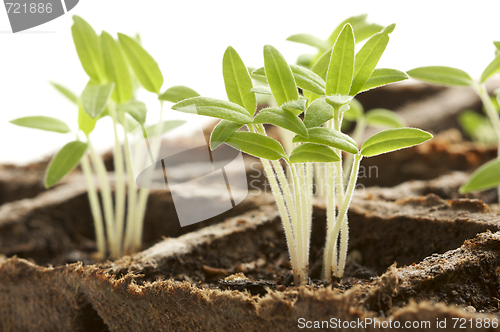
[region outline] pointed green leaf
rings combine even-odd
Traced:
[[[163,121],[161,125],[160,126],[160,130],[158,134],[160,135],[160,136],[177,127],[185,123],[187,121],[181,120],[166,120],[168,121]],[[156,133],[156,124],[149,126],[145,128],[145,130],[147,137],[155,137]]]
[[[388,127],[393,128],[404,127],[406,124],[404,120],[401,116],[394,112],[386,109],[382,109],[373,109],[367,112],[365,116],[366,117],[367,125],[377,127]]]
[[[252,122],[252,118],[249,112],[244,108],[232,102],[203,97],[195,97],[186,99],[172,106],[172,109],[186,113],[198,114],[227,120],[244,124]]]
[[[355,95],[360,92],[364,85],[370,77],[378,62],[386,48],[389,41],[389,34],[395,28],[395,24],[389,26],[381,32],[374,35],[370,38],[356,55],[355,60],[355,66],[354,77],[349,95]]]
[[[376,134],[367,139],[363,144],[361,150],[361,154],[366,157],[370,157],[417,145],[422,143],[434,137],[428,132],[415,128],[397,128],[395,129],[387,129]]]
[[[410,77],[430,83],[448,86],[469,86],[474,84],[472,78],[465,71],[458,69],[450,67],[440,66],[430,66],[426,67],[421,67],[413,69],[406,72]]]
[[[358,153],[357,143],[349,136],[337,131],[333,130],[329,128],[321,127],[315,127],[308,129],[309,137],[306,137],[298,135],[293,138],[293,143],[306,142],[320,144],[336,148],[354,154]]]
[[[306,68],[300,66],[294,65],[290,65],[293,74],[296,82],[299,87],[305,90],[307,90],[319,95],[325,95],[325,89],[326,83],[322,78],[312,71]]]
[[[488,65],[484,71],[481,76],[481,81],[479,82],[483,83],[487,81],[490,77],[494,75],[500,71],[500,57],[495,57],[495,59]]]
[[[127,102],[118,106],[118,110],[123,111],[129,114],[140,124],[144,124],[146,120],[147,109],[145,104],[142,102],[134,100],[131,100]]]
[[[494,41],[494,46],[495,44],[496,49],[500,51],[500,41]]]
[[[223,61],[223,73],[226,92],[229,100],[230,101],[244,107],[252,116],[256,110],[256,98],[254,93],[250,91],[253,87],[252,80],[248,71],[242,60],[236,50],[229,45],[224,54]]]
[[[459,189],[459,193],[463,194],[471,192],[480,191],[491,189],[500,186],[500,159],[495,159],[483,165],[474,172],[470,177],[466,183],[462,185]]]
[[[272,95],[272,93],[271,89],[267,86],[256,86],[250,90],[252,92],[258,94],[268,95]]]
[[[164,93],[159,96],[159,100],[168,101],[174,103],[176,103],[186,99],[199,96],[199,94],[195,91],[188,87],[178,85],[180,86],[174,86],[167,89]]]
[[[294,163],[315,162],[323,162],[327,163],[340,161],[339,155],[329,147],[327,146],[311,143],[303,143],[295,148],[292,152],[290,156],[290,162]]]
[[[157,63],[149,53],[134,39],[124,34],[118,33],[119,42],[138,80],[145,89],[151,92],[158,94],[163,84],[163,76]]]
[[[79,162],[84,155],[87,148],[87,144],[79,141],[75,141],[67,144],[59,151],[49,164],[45,174],[45,187],[50,188],[62,179],[77,166]]]
[[[260,83],[265,84],[263,85],[268,86],[268,84],[266,76],[264,67],[261,67],[257,69],[254,69],[249,67],[248,69],[252,78],[253,79]]]
[[[52,86],[55,88],[68,99],[74,103],[77,104],[77,97],[73,92],[61,85],[53,82],[51,82]]]
[[[301,119],[292,111],[280,108],[272,107],[274,108],[267,108],[260,111],[254,119],[252,123],[265,123],[270,124],[289,130],[293,132],[307,137],[308,134],[305,126]]]
[[[104,81],[104,66],[99,43],[99,39],[93,28],[84,20],[80,16],[73,16],[74,23],[71,29],[74,42],[81,64],[88,76],[100,82]]]
[[[141,125],[131,117],[130,116],[126,116],[124,126],[127,131],[131,133],[138,127]]]
[[[299,43],[305,44],[310,46],[315,47],[322,51],[324,51],[330,48],[330,44],[328,42],[321,39],[313,35],[307,34],[296,34],[287,38],[286,40]]]
[[[30,116],[28,117],[24,117],[9,121],[11,123],[20,126],[25,127],[55,132],[62,133],[67,133],[71,131],[67,124],[62,121],[52,117],[40,116]]]
[[[326,81],[328,69],[330,62],[332,51],[332,49],[329,50],[322,54],[319,58],[314,64],[311,70],[324,80]],[[325,85],[326,87],[326,82]]]
[[[310,104],[305,113],[304,120],[304,125],[308,128],[318,127],[320,126],[334,117],[334,109],[331,105],[326,102],[325,98],[320,98],[315,100]]]
[[[406,73],[395,69],[379,68],[373,71],[370,77],[364,85],[360,92],[363,92],[371,89],[390,84],[405,80],[409,78]]]
[[[282,146],[279,142],[274,139],[264,135],[250,132],[234,132],[225,142],[236,149],[256,157],[271,160],[277,160],[286,156],[286,155]]]
[[[348,95],[350,90],[354,72],[355,46],[354,37],[351,24],[346,24],[339,36],[333,48],[329,64],[326,82],[326,94],[329,95],[337,94],[344,95]]]
[[[281,107],[282,108],[291,111],[297,115],[301,114],[305,110],[307,102],[307,100],[303,98],[298,99],[290,101],[284,103]]]
[[[226,120],[221,120],[214,128],[211,134],[210,139],[210,146],[211,150],[215,150],[218,146],[225,142],[228,138],[242,126],[240,123],[238,123]]]
[[[115,83],[115,88],[112,96],[114,101],[118,103],[123,103],[133,98],[133,87],[129,69],[121,51],[117,43],[109,33],[103,31],[101,37],[102,48],[104,60],[106,76],[108,81]]]
[[[343,114],[344,119],[348,121],[356,121],[361,117],[364,115],[364,109],[362,105],[358,100],[354,99],[352,99],[349,105],[350,109]]]
[[[97,118],[93,118],[91,117],[85,112],[80,104],[78,108],[78,123],[79,129],[83,131],[87,136],[94,130],[97,120]]]
[[[266,45],[264,48],[264,56],[265,72],[268,83],[273,93],[276,103],[280,106],[289,101],[297,100],[299,97],[298,92],[292,71],[283,56],[271,45]]]
[[[324,80],[318,75],[314,72],[306,68],[300,66],[294,65],[290,65],[290,68],[293,74],[296,84],[300,87],[305,90],[310,91],[319,95],[325,95],[325,88],[326,84]],[[255,70],[251,74],[260,77],[265,77],[265,71],[263,67]]]
[[[112,83],[105,84],[99,85],[95,85],[88,83],[81,95],[81,104],[83,109],[87,114],[93,118],[99,117],[104,111],[114,90],[114,84]]]
[[[350,23],[352,26],[355,37],[356,43],[357,43],[370,37],[374,34],[382,30],[383,27],[377,24],[371,24],[366,22],[367,13],[362,15],[356,16],[348,18],[338,25],[336,29],[332,33],[329,38],[330,45],[333,45],[345,24]]]

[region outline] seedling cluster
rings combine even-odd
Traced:
[[[354,97],[359,93],[373,88],[407,79],[407,74],[395,69],[375,68],[385,49],[395,25],[370,33],[369,39],[359,51],[355,54],[355,34],[350,22],[341,26],[333,39],[332,46],[317,59],[310,69],[296,65],[289,65],[281,53],[271,45],[264,46],[264,66],[250,73],[235,49],[228,47],[223,57],[223,74],[228,101],[204,97],[193,97],[175,104],[172,108],[178,111],[197,114],[222,119],[212,131],[210,142],[211,150],[225,143],[241,151],[260,158],[272,189],[282,221],[291,259],[295,285],[306,284],[308,280],[308,268],[312,218],[313,163],[326,163],[327,201],[327,225],[324,258],[323,278],[328,282],[333,274],[342,277],[347,253],[348,237],[347,211],[355,189],[360,162],[363,157],[370,157],[423,143],[433,136],[419,129],[404,127],[384,130],[368,138],[359,148],[355,140],[341,131],[342,121]],[[264,124],[270,124],[291,132],[291,136],[284,136],[282,140],[290,139],[281,143],[267,135]],[[277,107],[269,107],[256,112],[256,94],[271,94]],[[344,154],[353,155],[352,166],[347,170],[342,162]],[[253,86],[252,76],[261,78],[268,86]],[[370,115],[359,114],[354,118],[366,120]],[[344,186],[343,173],[350,174]],[[286,151],[283,146],[292,147],[291,151]],[[286,176],[285,169],[290,176]]]
[[[52,85],[76,105],[78,130],[73,133],[75,140],[65,145],[55,156],[48,165],[45,176],[45,186],[49,188],[57,184],[79,164],[86,180],[90,205],[94,222],[98,252],[101,257],[119,258],[126,252],[136,252],[141,248],[143,223],[150,189],[137,188],[132,167],[131,145],[128,134],[139,128],[148,147],[151,163],[155,162],[160,146],[158,137],[165,132],[183,123],[183,121],[162,121],[163,101],[175,102],[198,94],[187,87],[175,86],[160,94],[163,83],[163,76],[157,63],[141,45],[139,37],[132,37],[119,33],[117,41],[108,33],[103,31],[99,37],[92,27],[80,17],[74,15],[74,23],[72,27],[73,40],[82,66],[89,77],[89,81],[82,93],[78,96],[59,84]],[[116,178],[115,183],[114,203],[111,183],[102,158],[95,150],[90,136],[98,121],[107,116],[111,117],[114,140],[114,166]],[[31,116],[10,121],[20,126],[62,133],[72,133],[70,126],[56,118],[44,116]],[[157,95],[161,106],[160,118],[156,124],[149,127],[145,126],[147,111],[146,105],[135,97],[139,86]],[[94,179],[95,173],[99,179],[101,199],[100,201]],[[123,131],[123,143],[119,139],[119,131]],[[155,142],[150,146],[150,140]]]
[[[498,112],[498,105],[500,102],[500,91],[496,91],[496,101],[490,97],[486,88],[486,83],[500,71],[500,41],[495,41],[495,57],[484,70],[478,82],[472,79],[470,75],[464,71],[456,68],[441,66],[435,66],[421,67],[410,70],[408,74],[413,78],[421,80],[425,82],[447,86],[472,87],[479,96],[483,104],[483,108],[488,117],[493,128],[498,146],[498,154],[496,159],[487,163],[474,172],[469,179],[459,190],[461,194],[476,191],[480,191],[497,187],[500,185],[500,120]],[[462,123],[464,123],[464,128],[470,132],[472,137],[477,137],[485,139],[485,132],[479,134],[479,130],[491,131],[490,127],[485,123],[484,119],[477,114],[469,112],[461,115]],[[499,202],[500,200],[500,186],[499,188]]]

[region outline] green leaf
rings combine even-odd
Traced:
[[[91,26],[84,20],[80,16],[73,16],[74,23],[71,29],[74,42],[81,64],[88,76],[100,82],[104,81],[104,66],[99,43],[99,38]]]
[[[407,72],[410,77],[421,80],[425,82],[442,85],[449,86],[469,86],[474,84],[472,78],[465,71],[458,69],[450,67],[440,66],[430,66],[426,67],[421,67],[413,69]]]
[[[168,121],[163,121],[161,125],[160,126],[160,130],[158,134],[160,136],[177,127],[185,123],[187,121],[181,120],[166,120]],[[156,124],[146,127],[145,129],[147,137],[155,137],[156,133]]]
[[[71,131],[67,124],[62,121],[52,117],[40,116],[30,116],[28,117],[24,117],[9,121],[11,123],[20,126],[25,127],[55,132],[62,133],[67,133]]]
[[[307,102],[307,100],[303,98],[298,99],[290,101],[284,103],[281,107],[282,108],[291,111],[297,115],[301,114],[305,110]]]
[[[256,69],[248,68],[249,71],[252,78],[259,82],[267,84],[267,80],[264,67],[263,67]]]
[[[326,83],[322,78],[312,71],[306,68],[300,66],[294,65],[290,65],[290,67],[294,76],[297,86],[301,87],[302,89],[307,90],[319,95],[325,95],[325,89]]]
[[[404,120],[401,116],[394,112],[386,109],[382,109],[373,109],[367,112],[365,116],[367,123],[367,125],[377,127],[388,127],[393,128],[404,127],[406,124]]]
[[[367,139],[363,144],[361,150],[361,154],[366,157],[370,157],[417,145],[422,143],[434,137],[429,132],[414,128],[397,128],[395,129],[387,129],[376,134]]]
[[[244,124],[252,122],[251,114],[244,108],[232,102],[203,97],[194,97],[192,98],[186,99],[172,106],[172,109],[186,113],[196,114],[223,119]]]
[[[330,36],[329,39],[330,44],[333,45],[345,24],[349,23],[352,25],[355,37],[357,43],[368,38],[374,34],[382,30],[383,27],[377,24],[370,24],[366,22],[367,14],[351,17],[347,19],[340,23]]]
[[[379,68],[373,71],[370,77],[364,85],[360,92],[362,92],[385,85],[394,83],[408,79],[408,75],[404,72],[395,69]]]
[[[290,68],[293,74],[296,84],[300,87],[305,90],[310,91],[319,95],[325,95],[325,87],[326,83],[321,77],[314,72],[306,68],[300,66],[294,65],[290,65]],[[262,66],[261,68],[254,70],[251,74],[260,77],[265,77],[265,70]]]
[[[236,149],[256,157],[271,160],[277,160],[286,156],[283,148],[279,142],[274,139],[264,135],[250,132],[234,132],[226,141],[226,143]]]
[[[310,104],[305,113],[304,120],[304,125],[308,128],[318,127],[334,117],[334,109],[331,105],[326,102],[325,98],[320,98],[315,100]]]
[[[493,127],[490,120],[486,117],[479,114],[472,110],[464,110],[459,114],[458,121],[463,130],[474,142],[478,142],[487,145],[493,145],[497,143],[497,137]]]
[[[78,123],[79,129],[83,131],[87,136],[94,130],[96,123],[98,119],[97,118],[93,118],[90,116],[85,112],[80,104],[78,108]]]
[[[304,124],[300,118],[292,111],[280,108],[272,107],[274,108],[267,108],[260,111],[254,119],[252,123],[265,123],[270,124],[281,127],[303,136],[308,136],[307,130]]]
[[[271,89],[267,86],[256,86],[250,90],[251,92],[259,94],[268,95],[272,95],[272,93]]]
[[[360,92],[364,85],[370,77],[378,62],[386,48],[389,41],[389,33],[393,31],[395,24],[392,24],[381,32],[374,35],[370,38],[356,55],[355,60],[355,67],[354,76],[349,95],[355,95]]]
[[[68,99],[74,103],[77,104],[77,97],[73,92],[61,85],[53,82],[51,82],[52,86],[55,88]]]
[[[56,184],[78,165],[79,162],[84,155],[87,148],[87,144],[79,141],[75,141],[67,144],[59,151],[49,164],[45,174],[45,187],[49,188]]]
[[[128,66],[118,45],[111,35],[103,30],[101,37],[101,40],[105,66],[106,74],[108,81],[115,83],[115,88],[112,96],[114,101],[120,104],[132,99],[133,95],[133,85]]]
[[[323,162],[327,163],[340,161],[339,155],[329,147],[327,146],[311,143],[303,143],[295,148],[292,152],[290,156],[290,162],[294,163],[315,162]]]
[[[470,192],[481,191],[497,187],[500,185],[500,159],[495,159],[483,165],[474,172],[470,177],[466,183],[462,185],[459,189],[459,193],[462,194],[468,193]]]
[[[309,34],[296,34],[287,38],[286,40],[304,44],[314,47],[318,48],[319,50],[324,51],[330,48],[330,44],[328,42],[321,39],[313,35]]]
[[[365,24],[361,25],[353,25],[353,29],[356,43],[358,43],[370,37],[379,32],[383,29],[383,26],[376,24],[366,24],[366,21]]]
[[[324,80],[326,80],[328,69],[330,62],[332,52],[332,48],[330,50],[322,54],[319,58],[314,64],[311,70]]]
[[[297,65],[307,68],[311,68],[314,63],[316,59],[316,55],[314,54],[302,54],[297,58],[297,62],[296,60]]]
[[[329,128],[321,127],[308,128],[309,137],[306,137],[298,135],[293,138],[293,143],[306,142],[320,144],[336,148],[354,154],[358,153],[357,143],[350,137],[338,131]]]
[[[483,73],[482,73],[480,82],[483,83],[487,81],[490,77],[494,75],[500,71],[500,57],[495,57],[495,58],[486,68]]]
[[[361,117],[364,115],[364,109],[362,105],[358,100],[354,99],[352,99],[349,105],[350,109],[343,114],[344,119],[348,121],[356,121]]]
[[[138,80],[145,89],[151,92],[158,94],[163,84],[163,76],[157,63],[149,53],[134,39],[124,34],[118,33],[119,42]]]
[[[173,103],[177,103],[185,99],[186,99],[199,96],[199,94],[195,91],[188,87],[179,85],[180,86],[174,86],[167,89],[164,93],[159,96],[159,100],[168,101]]]
[[[104,111],[114,90],[114,84],[112,83],[105,84],[99,85],[95,85],[88,83],[81,95],[81,104],[83,109],[87,114],[93,118],[99,117]]]
[[[329,95],[337,94],[344,95],[348,95],[350,90],[354,72],[355,46],[354,37],[351,24],[346,24],[339,36],[333,48],[328,69],[326,84],[326,94]]]
[[[345,95],[335,94],[326,97],[326,101],[335,108],[339,109],[340,113],[347,111],[349,109],[346,104],[350,103],[350,102],[353,98],[353,96]]]
[[[298,92],[292,71],[283,56],[271,45],[266,45],[264,48],[264,56],[265,72],[268,83],[273,93],[276,103],[280,106],[289,101],[297,100],[299,97]]]
[[[221,120],[214,128],[211,134],[210,139],[210,146],[211,150],[215,150],[218,146],[225,142],[231,135],[239,129],[242,125],[238,123],[226,120]]]
[[[129,114],[140,124],[144,124],[146,120],[147,110],[146,105],[142,102],[134,100],[131,100],[127,102],[118,106],[118,110],[123,111]]]
[[[137,128],[141,125],[140,124],[132,118],[128,116],[126,116],[124,126],[127,131],[131,133],[132,132]]]
[[[243,107],[252,115],[256,112],[256,98],[254,93],[250,91],[253,87],[252,79],[247,69],[239,55],[233,47],[229,46],[224,53],[223,62],[223,74],[226,93],[230,101]]]
[[[500,41],[495,41],[493,42],[497,50],[500,51]]]

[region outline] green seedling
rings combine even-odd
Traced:
[[[364,15],[354,16],[349,18],[340,23],[334,30],[326,40],[310,34],[302,33],[293,35],[287,38],[288,41],[299,43],[311,46],[317,49],[316,54],[301,54],[297,60],[297,64],[310,69],[313,65],[324,53],[329,51],[333,46],[344,25],[348,23],[351,24],[355,38],[356,43],[358,43],[369,38],[383,29],[382,25],[366,22],[367,14],[362,14]]]
[[[124,252],[136,252],[141,248],[143,223],[149,191],[148,189],[137,189],[133,172],[129,146],[128,134],[137,127],[141,128],[147,144],[149,144],[148,138],[156,138],[163,133],[183,123],[182,121],[162,121],[163,101],[176,102],[199,94],[188,88],[180,86],[171,88],[162,93],[163,77],[157,63],[139,43],[137,39],[118,33],[118,41],[105,31],[99,37],[92,27],[80,17],[74,15],[74,23],[72,27],[73,40],[82,66],[89,77],[89,82],[79,97],[63,86],[53,83],[54,87],[76,105],[78,124],[78,130],[72,133],[76,140],[65,145],[55,156],[48,165],[45,176],[45,187],[50,188],[60,181],[79,164],[87,181],[88,195],[95,227],[97,248],[102,259],[108,256],[115,259],[122,256]],[[114,163],[116,179],[114,206],[110,182],[101,156],[96,153],[91,140],[91,135],[98,121],[106,115],[112,118],[114,138]],[[42,116],[35,116],[17,119],[10,122],[16,125],[61,133],[70,133],[71,129],[67,124],[55,118]],[[146,105],[134,97],[139,86],[157,95],[161,105],[160,120],[152,127],[145,127],[147,112]],[[99,179],[102,205],[102,210],[94,180],[94,172]],[[160,139],[156,139],[150,155],[154,159],[158,152]],[[123,143],[118,140],[119,130],[123,131]]]
[[[324,279],[330,282],[332,271],[341,278],[344,269],[348,238],[347,211],[353,195],[361,159],[416,145],[429,140],[433,135],[415,128],[400,128],[384,130],[372,136],[364,142],[360,149],[352,138],[340,131],[343,116],[354,96],[369,89],[406,79],[407,75],[403,72],[391,69],[375,69],[389,39],[388,35],[393,31],[394,25],[389,26],[371,37],[356,55],[354,50],[355,42],[352,26],[345,23],[327,58],[321,57],[311,69],[288,64],[280,52],[270,45],[264,46],[264,67],[253,71],[253,76],[265,78],[269,87],[253,87],[251,76],[237,52],[231,46],[225,51],[223,62],[223,73],[228,101],[202,97],[189,98],[171,107],[178,111],[197,114],[222,119],[211,134],[210,147],[215,150],[223,142],[241,151],[260,158],[274,195],[284,228],[291,260],[295,285],[304,284],[308,281],[309,252],[312,217],[313,163],[326,163],[328,186],[326,245],[324,255]],[[267,135],[263,124],[270,124],[292,133],[289,141],[283,143],[294,148],[288,153],[280,143]],[[269,107],[256,113],[256,93],[271,93],[276,107]],[[354,158],[347,187],[343,187],[342,152],[352,154]],[[313,92],[317,97],[311,100],[299,95],[298,88]],[[342,235],[340,255],[335,250],[340,231]],[[287,171],[291,176],[287,179],[284,168],[278,160],[283,160]]]
[[[498,56],[498,51],[500,47],[500,42],[493,42],[496,48],[495,53],[496,56],[484,70],[478,82],[473,80],[469,74],[462,70],[456,68],[441,66],[418,67],[407,72],[413,78],[421,80],[425,82],[446,86],[471,87],[479,96],[483,104],[483,108],[491,123],[496,136],[496,140],[498,147],[497,159],[500,159],[500,119],[497,110],[488,93],[485,85],[488,80],[500,72],[500,56]],[[461,187],[460,192],[463,193],[479,190],[484,187],[484,178],[480,176],[482,172],[489,174],[494,167],[489,164],[488,167],[478,169],[464,186]],[[500,202],[500,186],[498,189]],[[491,183],[496,183],[492,179]],[[478,186],[474,183],[478,181]],[[497,93],[497,99],[499,98]]]

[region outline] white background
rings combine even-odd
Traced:
[[[0,7],[0,162],[26,163],[46,156],[55,151],[73,138],[71,134],[64,135],[17,127],[7,121],[23,116],[40,115],[59,117],[76,130],[76,108],[50,86],[49,81],[58,82],[79,93],[85,86],[87,79],[76,54],[71,37],[72,14],[79,15],[89,22],[99,34],[102,29],[111,33],[122,32],[128,34],[140,33],[144,46],[161,66],[165,81],[162,90],[174,85],[187,85],[205,96],[225,98],[221,67],[223,51],[229,44],[234,47],[248,66],[262,67],[262,46],[272,44],[293,64],[300,53],[315,53],[311,47],[285,41],[288,36],[297,33],[310,33],[326,39],[337,25],[347,17],[367,13],[370,21],[382,25],[397,24],[385,53],[378,66],[405,70],[428,65],[445,65],[461,68],[476,78],[493,58],[493,40],[500,40],[500,1],[315,1],[184,1],[170,1],[80,0],[79,4],[67,14],[53,21],[21,33],[12,34],[5,10]],[[92,135],[95,143],[103,150],[111,146],[112,135],[110,122],[101,122]],[[154,123],[158,116],[159,104],[150,93],[143,91],[139,96],[149,105],[148,122]],[[167,108],[164,119],[183,118],[181,114]],[[177,129],[177,135],[189,132],[189,125]]]

